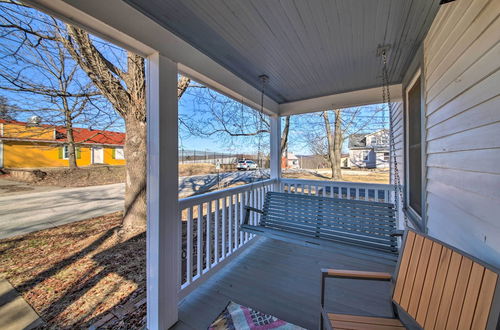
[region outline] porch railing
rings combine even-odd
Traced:
[[[280,180],[280,190],[284,192],[305,194],[345,199],[366,200],[384,202],[389,202],[391,199],[391,192],[395,190],[392,185],[386,184],[358,183],[354,182],[328,181],[294,179],[284,178]]]
[[[181,257],[182,261],[181,272],[181,284],[180,299],[196,288],[232,258],[241,252],[254,235],[248,233],[240,232],[239,227],[243,222],[245,214],[244,206],[248,205],[259,209],[263,207],[265,195],[268,191],[279,190],[283,192],[343,198],[388,202],[393,190],[392,186],[387,184],[378,184],[326,181],[294,179],[272,179],[186,198],[179,200],[182,229]],[[260,221],[258,213],[252,212],[250,216],[250,224],[256,224]]]
[[[179,200],[179,206],[182,226],[181,253],[182,264],[181,269],[181,298],[190,292],[200,284],[212,273],[231,257],[237,254],[242,247],[252,239],[255,235],[240,232],[239,225],[244,221],[244,206],[250,206],[258,208],[262,208],[266,192],[273,190],[278,181],[274,179],[254,183],[186,198]],[[254,224],[258,223],[260,215],[253,213],[250,220]]]

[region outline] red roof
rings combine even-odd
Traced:
[[[92,130],[81,128],[73,128],[74,139],[76,143],[83,143],[104,144],[123,145],[125,141],[126,133],[101,130]],[[66,141],[66,128],[56,127],[56,141]]]
[[[125,133],[102,130],[95,130],[91,129],[79,128],[73,128],[74,139],[76,143],[99,144],[123,145],[125,141],[126,135]],[[66,133],[67,131],[65,127],[48,125],[44,124],[38,126],[50,128],[53,127],[56,132],[56,137],[55,141],[60,142],[66,142]],[[13,121],[9,121],[0,119],[0,123],[23,125],[24,126],[28,124],[25,122]],[[25,140],[39,140],[41,139],[30,138],[22,139]]]

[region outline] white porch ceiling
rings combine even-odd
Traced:
[[[389,53],[391,94],[393,101],[401,101],[401,79],[437,12],[439,0],[227,0],[84,0],[22,0],[70,23],[78,25],[101,37],[146,57],[158,52],[177,63],[179,71],[202,83],[254,108],[260,108],[260,83],[258,76],[264,73],[270,77],[264,100],[264,109],[268,114],[289,115],[335,108],[381,103],[381,63],[376,54],[378,45],[391,44]]]
[[[258,75],[265,74],[271,77],[265,93],[277,103],[288,103],[335,94],[361,90],[369,90],[380,85],[381,63],[376,54],[378,45],[391,44],[389,55],[391,84],[399,84],[406,69],[431,24],[439,5],[437,0],[316,0],[312,1],[294,0],[181,0],[123,0],[212,59],[216,62],[256,88],[260,87]]]

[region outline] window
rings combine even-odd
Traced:
[[[384,161],[387,161],[387,163],[390,159],[390,154],[388,152],[384,152],[384,158],[383,156]]]
[[[70,153],[69,152],[69,146],[67,145],[65,145],[59,148],[59,159],[61,159],[68,160],[69,158]],[[75,147],[75,153],[76,159],[80,159],[81,157],[81,152],[80,147]]]
[[[411,212],[409,213],[414,213],[421,218],[422,214],[422,187],[423,183],[422,174],[422,130],[421,87],[421,80],[419,74],[415,80],[408,87],[406,96],[407,106],[407,144],[406,148],[407,152],[407,164],[406,168],[407,174],[407,205]]]
[[[368,161],[369,155],[369,151],[364,151],[363,150],[362,155],[364,161]]]
[[[64,145],[62,149],[62,159],[66,159],[65,160],[69,159],[69,149],[68,145]]]
[[[124,155],[124,151],[123,147],[117,147],[119,148],[115,148],[115,159],[119,160],[123,160],[125,159]]]

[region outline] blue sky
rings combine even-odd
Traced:
[[[259,121],[246,122],[256,117],[254,110],[240,104],[218,93],[210,92],[206,89],[190,88],[184,95],[179,103],[179,114],[185,122],[197,124],[200,130],[210,126],[214,121],[211,111],[219,112],[218,106],[227,107],[226,114],[230,114],[233,110],[241,113],[243,124],[248,131],[257,127],[262,128]],[[257,137],[230,137],[221,133],[211,135],[203,134],[194,134],[183,125],[179,125],[179,146],[186,149],[191,149],[237,153],[250,153],[256,151],[259,144],[263,152],[268,149],[269,134],[265,133]],[[6,38],[3,32],[4,37],[0,45],[0,56],[2,60],[0,67],[5,72],[9,70],[14,74],[21,72],[27,79],[42,85],[54,83],[42,71],[33,66],[29,59],[34,54],[28,49],[21,49],[18,59],[6,56],[12,49],[17,49],[20,39],[14,34],[9,34]],[[48,123],[62,124],[61,118],[57,118],[57,111],[41,109],[46,108],[57,108],[58,104],[53,99],[28,93],[19,93],[0,89],[0,94],[8,98],[10,103],[24,110],[16,113],[16,119],[25,121],[34,114],[41,116],[44,121]],[[318,113],[292,116],[289,140],[289,151],[298,154],[310,154],[309,141],[315,133],[320,135],[324,130],[324,123],[322,117]],[[349,119],[355,114],[356,124],[344,123],[349,133],[354,133],[374,131],[388,126],[388,115],[381,105],[375,105],[359,108],[343,110],[343,119]],[[99,120],[92,120],[92,128],[119,131],[124,131],[124,122],[113,110],[109,102],[105,98],[101,97],[95,100],[88,110],[89,116],[99,113]],[[126,62],[125,52],[120,48],[98,38],[94,38],[95,44],[108,59],[123,69]],[[85,73],[79,70],[76,75],[76,80],[70,88],[77,90],[80,85],[86,85],[90,82]],[[32,25],[39,26],[42,30],[44,20],[47,16],[33,10],[28,10],[28,14],[35,19]],[[74,126],[89,126],[88,121],[85,116],[79,118]],[[27,20],[15,11],[11,17],[23,23]],[[0,77],[0,86],[8,85],[4,79]],[[1,8],[11,8],[12,5],[1,4]],[[210,101],[215,95],[219,103]],[[70,67],[73,62],[69,57],[67,63]],[[333,115],[330,115],[330,120],[333,126]]]

